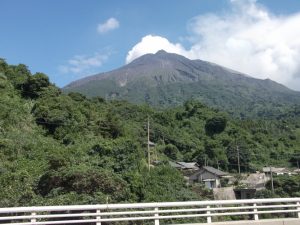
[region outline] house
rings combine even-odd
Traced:
[[[182,169],[182,166],[179,164],[175,162],[169,161],[169,165],[172,167],[177,169],[180,170]]]
[[[222,187],[220,188],[213,188],[213,194],[214,200],[236,200],[236,197],[233,187]]]
[[[152,143],[149,139],[148,143],[149,147],[155,147],[156,145],[153,141]]]
[[[296,174],[300,174],[300,169],[294,169],[293,173]]]
[[[268,167],[263,167],[263,171],[266,175],[266,176],[270,177],[271,175],[271,171],[273,175],[292,175],[291,171],[289,169],[285,168]]]
[[[251,199],[255,197],[256,189],[254,188],[235,188],[234,191],[236,199]]]
[[[215,188],[221,187],[220,179],[228,176],[228,173],[222,171],[212,167],[209,166],[205,166],[191,175],[189,177],[189,181],[190,183],[199,182],[204,182],[206,187],[210,189]]]
[[[241,179],[240,183],[247,188],[259,190],[261,190],[265,188],[265,185],[268,180],[270,180],[270,178],[265,175],[267,174],[258,172],[256,173],[252,173],[242,178],[242,181]]]
[[[195,162],[173,162],[169,161],[169,164],[173,167],[177,169],[182,170],[194,171],[199,170],[198,164]]]
[[[254,198],[256,191],[259,190],[265,189],[265,185],[266,183],[270,178],[264,173],[263,173],[258,172],[247,175],[244,175],[240,181],[240,185],[239,186],[234,188],[234,192],[236,197],[236,199],[250,199]]]
[[[199,170],[198,164],[195,162],[178,162],[176,163],[182,166],[182,169],[189,170]]]

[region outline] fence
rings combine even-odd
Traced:
[[[173,219],[180,219],[183,224],[185,219],[196,218],[205,218],[207,223],[212,223],[215,219],[227,216],[233,217],[236,216],[248,216],[248,219],[259,220],[262,215],[282,215],[299,218],[300,225],[300,198],[278,198],[276,199],[262,199],[240,200],[201,201],[179,202],[143,203],[121,204],[80,205],[64,206],[21,207],[9,208],[0,208],[0,224],[28,225],[39,224],[47,225],[54,224],[91,224],[100,225],[105,222],[105,224],[116,222],[127,221],[133,222],[134,221],[153,221],[155,225],[159,225],[161,221]]]

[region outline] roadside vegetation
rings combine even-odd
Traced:
[[[9,65],[0,58],[0,207],[35,205],[74,204],[84,204],[125,202],[177,201],[206,199],[208,195],[205,189],[189,187],[180,172],[170,166],[168,161],[196,161],[200,166],[205,164],[219,168],[225,171],[238,172],[237,149],[239,149],[241,172],[253,172],[265,166],[298,166],[300,158],[300,106],[290,108],[275,119],[238,120],[225,113],[208,107],[198,101],[189,101],[181,106],[160,110],[144,105],[136,105],[123,101],[106,101],[101,97],[88,98],[78,93],[63,94],[43,73],[32,74],[25,65]],[[159,161],[159,165],[152,165],[149,172],[147,161],[147,121],[150,117],[150,140],[156,144],[151,154],[151,162]],[[300,190],[296,184],[292,192],[286,190],[278,179],[279,196],[298,196]]]

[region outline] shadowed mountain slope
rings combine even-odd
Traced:
[[[179,105],[190,99],[196,99],[210,106],[223,109],[232,114],[239,117],[264,117],[277,116],[285,108],[296,104],[300,104],[300,93],[289,89],[288,88],[269,79],[264,80],[256,79],[236,71],[208,62],[200,60],[191,60],[179,55],[166,52],[162,50],[154,54],[147,54],[140,57],[128,64],[118,69],[112,71],[91,76],[73,82],[66,86],[63,90],[67,92],[79,92],[91,97],[96,96],[100,96],[109,99],[123,99],[135,103],[146,103],[154,106],[165,107]]]

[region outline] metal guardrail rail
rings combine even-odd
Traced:
[[[161,220],[176,219],[181,219],[180,223],[184,223],[184,219],[199,218],[205,218],[207,223],[212,223],[214,218],[226,216],[247,216],[254,220],[259,220],[261,215],[267,214],[270,215],[276,214],[299,218],[300,225],[300,198],[277,198],[275,199],[262,199],[240,200],[201,201],[177,202],[143,203],[121,204],[78,205],[64,206],[19,207],[11,208],[0,208],[0,224],[6,225],[10,224],[19,225],[32,225],[69,224],[91,224],[100,225],[105,222],[105,224],[124,221],[154,221],[154,225],[159,225]]]

